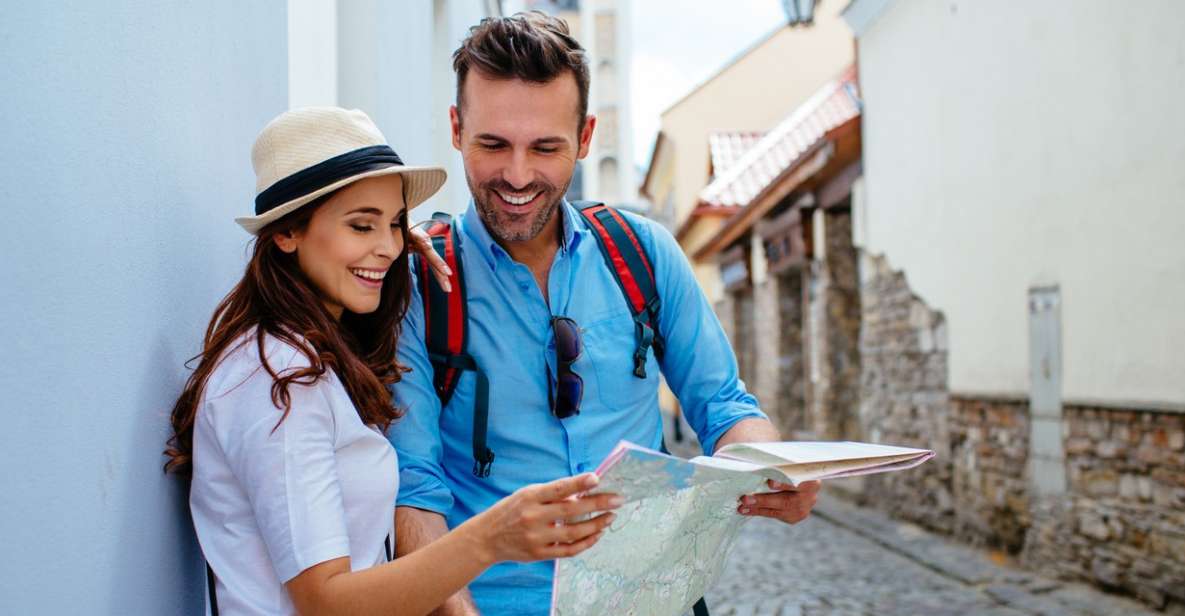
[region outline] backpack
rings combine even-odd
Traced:
[[[465,289],[462,260],[455,240],[456,224],[447,214],[435,213],[428,229],[434,251],[442,258],[452,271],[449,281],[453,291],[446,294],[429,270],[426,259],[415,259],[424,311],[426,345],[433,369],[434,387],[442,407],[449,402],[463,371],[473,371],[477,379],[473,415],[473,474],[483,478],[490,475],[495,453],[487,447],[489,386],[488,377],[467,351],[468,333],[467,297]],[[661,359],[666,346],[658,328],[660,302],[652,265],[633,228],[619,212],[599,202],[580,201],[572,203],[595,236],[602,255],[630,309],[635,326],[635,348],[633,356],[633,375],[645,380],[647,352],[653,347],[656,358]],[[694,616],[709,616],[706,602],[702,597],[693,606]]]
[[[467,299],[462,261],[456,241],[456,224],[447,214],[437,213],[427,231],[432,240],[433,249],[453,271],[449,279],[453,292],[446,293],[429,270],[426,259],[415,259],[423,304],[427,350],[433,369],[434,388],[442,406],[447,405],[463,372],[474,372],[477,380],[473,416],[473,473],[479,477],[488,477],[495,455],[487,446],[489,381],[484,371],[467,352],[468,332]],[[652,347],[657,358],[663,357],[664,341],[657,328],[660,303],[651,262],[631,225],[618,211],[601,203],[582,201],[573,203],[587,226],[594,232],[599,248],[631,311],[635,326],[635,348],[633,356],[633,375],[645,379],[647,354]]]

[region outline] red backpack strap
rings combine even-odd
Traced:
[[[664,348],[664,342],[658,327],[660,303],[652,265],[634,229],[620,212],[601,203],[582,201],[573,204],[593,231],[605,261],[615,277],[634,318],[636,343],[633,374],[639,378],[646,378],[645,368],[647,351],[653,346],[656,357],[661,359]]]
[[[426,347],[434,371],[433,378],[434,388],[443,408],[449,402],[464,371],[474,371],[478,380],[475,395],[473,441],[474,474],[484,478],[489,475],[494,455],[486,445],[488,415],[489,381],[467,350],[468,333],[467,296],[464,282],[463,263],[457,241],[455,225],[447,214],[437,213],[427,230],[432,239],[433,250],[442,258],[452,271],[449,281],[452,288],[452,293],[445,292],[430,270],[426,259],[415,258],[424,311]]]

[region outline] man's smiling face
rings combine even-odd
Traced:
[[[467,181],[483,223],[498,242],[522,242],[534,239],[552,220],[571,180],[577,161],[587,155],[596,119],[590,116],[582,122],[579,116],[579,92],[574,76],[567,71],[547,83],[533,83],[518,79],[493,79],[474,69],[466,77],[460,112],[455,106],[450,110],[453,144],[462,154]]]

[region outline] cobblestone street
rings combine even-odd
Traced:
[[[1091,616],[1155,614],[1132,600],[1108,594],[1083,585],[1044,578],[1022,570],[996,565],[983,552],[945,541],[914,526],[893,521],[879,513],[851,506],[831,495],[823,495],[812,517],[793,528],[761,518],[745,526],[732,552],[721,580],[706,597],[712,616],[909,615],[1087,615]]]

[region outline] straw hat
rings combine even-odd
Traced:
[[[363,178],[394,174],[403,175],[403,191],[406,208],[410,210],[432,196],[444,183],[447,175],[443,168],[434,166],[405,166],[376,126],[364,112],[333,107],[308,107],[285,112],[274,119],[261,131],[252,149],[252,161],[256,176],[255,215],[234,219],[248,232],[256,234],[265,226],[315,199]]]

